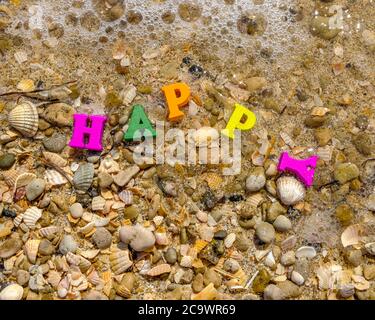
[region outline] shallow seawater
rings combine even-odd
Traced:
[[[289,0],[283,1],[261,0],[150,0],[144,1],[102,0],[50,1],[0,0],[0,198],[0,299],[5,298],[10,283],[15,284],[15,299],[181,299],[375,299],[375,203],[375,2],[371,0]],[[173,129],[181,133],[179,141],[163,140],[168,151],[202,136],[189,136],[188,131],[195,128],[204,137],[209,127],[219,131],[225,129],[237,102],[257,116],[253,129],[241,132],[240,169],[235,175],[223,175],[224,164],[159,163],[143,164],[133,163],[138,144],[122,139],[128,129],[134,105],[142,105],[153,127],[162,120],[166,130]],[[107,115],[102,141],[103,152],[69,147],[75,113]],[[284,187],[279,180],[292,174],[278,172],[277,167],[282,151],[297,159],[319,156],[312,188],[303,187],[295,176]],[[191,89],[191,99],[180,122],[168,121],[168,107],[161,87],[182,81]],[[25,120],[25,131],[14,118],[14,110],[21,105],[23,109],[18,116]],[[287,197],[300,196],[293,204],[282,197]],[[31,207],[37,217],[29,218]]]

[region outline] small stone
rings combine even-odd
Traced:
[[[294,264],[296,260],[294,251],[287,251],[286,253],[282,254],[280,261],[280,263],[284,266],[290,266]]]
[[[331,129],[327,128],[316,128],[314,132],[315,139],[316,139],[318,143],[319,144],[317,145],[322,147],[327,145],[330,141],[332,137],[332,134]]]
[[[127,219],[131,219],[129,220],[136,219],[138,217],[139,213],[139,211],[137,207],[133,205],[130,206],[125,208],[124,211],[124,218]]]
[[[347,254],[346,256],[349,263],[350,263],[355,267],[359,266],[363,261],[362,251],[358,249],[359,250],[350,250]]]
[[[177,253],[175,249],[173,248],[168,248],[164,255],[164,256],[166,260],[169,264],[173,264],[176,263],[177,259]]]
[[[140,169],[137,165],[133,165],[135,166],[132,166],[123,171],[121,171],[115,176],[114,177],[114,181],[118,186],[122,187],[126,185],[140,170]]]
[[[309,128],[317,128],[322,126],[326,122],[326,118],[323,116],[313,116],[311,115],[307,117],[304,122],[305,126]]]
[[[96,246],[100,249],[106,249],[110,247],[112,242],[112,236],[110,232],[105,228],[103,227],[101,227],[96,230],[92,237],[92,239]]]
[[[134,250],[139,252],[144,251],[153,247],[155,243],[155,237],[151,231],[145,228],[140,225],[134,226],[124,226],[121,228],[119,233],[120,239],[123,242],[130,245]]]
[[[223,267],[225,271],[232,273],[233,273],[237,272],[240,268],[240,266],[238,262],[236,260],[232,259],[227,259],[224,263]]]
[[[250,192],[254,192],[258,191],[263,188],[266,182],[266,178],[265,176],[264,169],[261,167],[256,167],[250,174],[247,178],[246,181],[246,189]]]
[[[78,247],[77,243],[71,235],[64,235],[60,243],[59,247],[59,251],[64,255],[68,253],[69,252],[75,253]]]
[[[359,152],[365,156],[367,156],[371,155],[374,151],[374,144],[370,135],[366,133],[359,133],[352,141],[354,145],[358,151]]]
[[[0,156],[0,169],[3,170],[7,170],[11,168],[15,162],[16,160],[16,158],[14,154],[7,153]]]
[[[345,204],[340,204],[336,209],[335,213],[336,217],[340,222],[343,226],[347,226],[351,224],[351,222],[354,218],[354,214],[352,209],[349,205]]]
[[[350,163],[339,163],[335,168],[334,173],[334,177],[340,184],[344,184],[358,177],[359,175],[359,171],[358,167],[354,164]]]
[[[279,215],[283,215],[287,213],[287,209],[282,206],[278,201],[276,201],[271,204],[267,211],[267,221],[271,223],[273,223]]]
[[[17,282],[19,285],[24,286],[29,283],[30,276],[29,272],[28,272],[24,270],[18,270],[17,273],[16,278]]]
[[[303,285],[303,284],[305,280],[303,276],[298,272],[294,270],[293,269],[291,276],[291,281],[296,284],[300,286]]]
[[[6,259],[12,256],[18,252],[21,248],[23,244],[21,240],[19,239],[12,238],[7,240],[0,244],[0,258]]]
[[[194,278],[194,279],[192,283],[192,287],[193,291],[197,293],[203,290],[204,286],[204,278],[202,274],[200,273],[198,273]]]
[[[265,300],[283,300],[283,293],[281,289],[275,285],[273,284],[271,284],[267,286],[264,291],[263,296]]]
[[[340,33],[341,29],[333,27],[331,21],[332,17],[318,16],[314,16],[311,21],[310,24],[310,30],[312,34],[326,40],[330,40],[334,38]]]
[[[224,230],[220,230],[216,232],[215,231],[214,238],[217,239],[221,239],[221,240],[225,238],[227,236],[227,232]]]
[[[56,153],[60,153],[64,148],[66,145],[66,136],[58,133],[54,133],[52,137],[48,138],[44,138],[42,142],[44,146],[48,151]]]
[[[292,228],[292,224],[290,220],[285,216],[283,215],[279,215],[274,222],[273,225],[277,231],[283,232],[287,232],[288,231]]]
[[[79,203],[75,203],[71,205],[69,210],[73,218],[76,219],[81,218],[83,215],[83,208],[81,204]]]
[[[354,295],[355,291],[355,288],[353,284],[346,284],[342,286],[341,286],[339,290],[339,296],[345,299],[349,298]]]
[[[73,120],[74,108],[64,103],[54,103],[56,104],[51,104],[46,108],[44,113],[43,114],[44,119],[50,123],[61,127],[66,126],[72,126],[73,122]]]
[[[263,242],[265,243],[269,243],[273,241],[275,237],[275,231],[274,227],[270,224],[266,222],[260,222],[256,227],[256,234],[259,239]]]
[[[99,186],[103,189],[107,188],[113,183],[113,179],[111,175],[105,172],[100,172],[98,175],[98,180]]]
[[[204,285],[207,286],[211,283],[213,283],[214,287],[217,288],[221,286],[222,280],[221,275],[215,271],[211,268],[212,269],[207,269],[203,276],[204,278]]]
[[[282,291],[283,292],[283,296],[288,299],[289,298],[296,298],[301,295],[302,292],[299,287],[295,284],[288,280],[285,281],[278,284],[277,285]]]
[[[367,116],[363,115],[358,115],[355,121],[357,127],[362,130],[366,130],[369,124],[369,120]]]
[[[55,253],[55,248],[51,242],[47,239],[42,239],[39,246],[38,253],[42,255],[43,256],[49,256]]]
[[[375,264],[365,264],[363,268],[363,270],[364,276],[366,280],[371,280],[375,279]]]
[[[241,233],[236,235],[236,239],[234,244],[237,249],[241,251],[246,251],[248,250],[250,241],[249,240],[243,233]]]
[[[36,199],[44,192],[45,186],[46,184],[44,180],[39,178],[32,180],[26,187],[26,196],[29,201],[32,201]]]
[[[271,279],[271,275],[269,273],[266,269],[261,269],[257,275],[254,279],[252,286],[254,292],[258,294],[261,293],[265,292],[264,291]]]
[[[366,202],[366,207],[369,209],[367,210],[374,211],[375,213],[375,194],[373,194],[375,193],[371,194],[368,198]]]
[[[375,32],[368,29],[365,29],[362,33],[362,37],[364,44],[368,47],[371,52],[375,52]]]

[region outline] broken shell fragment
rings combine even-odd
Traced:
[[[29,207],[31,208],[27,209],[23,215],[23,221],[26,225],[28,227],[31,229],[35,229],[37,221],[41,218],[42,214],[42,210],[36,207]]]

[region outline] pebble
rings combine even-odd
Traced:
[[[261,77],[251,77],[247,79],[246,78],[245,83],[246,85],[248,90],[252,92],[262,89],[267,83],[267,81],[265,78]]]
[[[1,258],[5,259],[10,257],[17,253],[21,248],[23,244],[21,240],[19,239],[11,238],[7,240],[6,240],[0,244],[0,258]]]
[[[114,177],[114,181],[118,186],[122,187],[126,185],[140,170],[140,168],[136,165],[134,165],[130,167],[123,171],[121,171],[116,175]]]
[[[330,21],[331,17],[320,16],[316,16],[311,19],[310,26],[310,30],[312,34],[326,40],[330,40],[334,38],[340,33],[341,29],[337,28],[331,27]]]
[[[39,246],[38,253],[44,256],[49,256],[55,253],[55,248],[51,242],[47,239],[42,239]]]
[[[139,252],[144,251],[153,247],[155,243],[155,237],[151,231],[145,228],[140,225],[134,226],[123,226],[120,230],[119,236],[121,241],[127,244],[129,244],[132,249]]]
[[[227,232],[224,230],[220,230],[216,232],[215,231],[214,238],[217,239],[223,239],[227,236]]]
[[[75,219],[81,218],[83,215],[83,210],[84,212],[82,205],[79,203],[75,203],[71,205],[69,209],[72,217]]]
[[[331,129],[327,128],[316,128],[314,132],[315,139],[317,140],[318,144],[318,146],[322,147],[327,145],[330,141],[332,137],[332,133]]]
[[[238,262],[236,260],[232,259],[227,259],[224,263],[223,267],[225,271],[232,273],[233,273],[237,272],[240,268],[240,266]]]
[[[15,155],[10,153],[7,153],[0,156],[0,169],[2,170],[6,170],[10,169],[13,165],[15,163],[16,159]]]
[[[349,205],[345,204],[341,204],[336,208],[335,213],[336,218],[338,219],[343,226],[347,226],[351,224],[351,222],[354,218],[354,214],[352,209]]]
[[[192,283],[192,287],[193,291],[197,293],[203,290],[204,286],[204,278],[202,274],[200,273],[198,273],[194,278]]]
[[[352,250],[348,251],[347,255],[347,259],[349,263],[353,265],[355,267],[359,266],[363,261],[362,251],[358,249],[356,250]]]
[[[258,191],[264,187],[266,182],[266,178],[265,176],[264,169],[261,167],[256,167],[247,178],[246,181],[246,189],[250,192],[254,192]]]
[[[100,249],[106,249],[110,247],[112,242],[112,236],[110,232],[105,228],[103,227],[101,227],[96,230],[92,237],[92,239],[96,246]]]
[[[265,269],[261,269],[257,275],[254,279],[252,286],[254,292],[260,294],[258,293],[263,293],[264,291],[271,279],[271,276],[269,272]]]
[[[59,247],[59,251],[63,254],[65,255],[66,254],[69,252],[75,253],[78,247],[77,243],[71,235],[64,235],[60,243]]]
[[[136,219],[138,217],[139,213],[139,211],[137,207],[133,205],[130,206],[125,208],[124,211],[124,218],[127,219],[131,219],[129,220]]]
[[[235,243],[234,244],[237,249],[241,251],[247,251],[249,247],[250,243],[249,239],[242,233],[238,233],[240,234],[237,234]]]
[[[61,127],[64,126],[72,126],[73,122],[73,120],[74,108],[64,103],[56,103],[54,104],[50,104],[45,110],[43,114],[44,119],[50,123]]]
[[[278,201],[274,201],[268,209],[267,212],[267,221],[271,223],[274,222],[279,215],[282,215],[287,213],[287,209],[282,206]]]
[[[375,195],[374,193],[372,194],[368,197],[366,204],[366,206],[370,211],[374,211],[375,213]]]
[[[298,272],[296,271],[292,271],[291,277],[291,281],[296,284],[300,286],[303,285],[303,284],[305,281],[304,277]]]
[[[338,293],[339,293],[339,296],[345,299],[349,298],[354,295],[355,291],[355,288],[353,284],[346,284],[341,286]]]
[[[368,47],[370,51],[375,52],[375,32],[368,29],[366,29],[362,32],[362,36],[364,44]]]
[[[259,239],[263,242],[265,243],[269,243],[273,241],[275,237],[275,231],[274,227],[270,224],[266,222],[260,222],[256,227],[256,234]]]
[[[36,199],[44,192],[45,186],[46,184],[44,180],[39,178],[32,180],[26,187],[26,196],[29,201],[32,201]]]
[[[280,263],[284,266],[290,266],[294,264],[296,260],[295,254],[294,251],[287,251],[286,253],[282,254],[280,261]]]
[[[292,223],[291,222],[287,217],[283,215],[279,215],[274,222],[273,225],[276,230],[281,232],[285,232],[289,231],[292,227]]]
[[[30,273],[24,270],[18,270],[16,276],[16,280],[19,285],[23,286],[28,284],[30,277]]]
[[[357,166],[355,164],[351,163],[341,163],[337,165],[336,166],[334,170],[334,177],[340,184],[344,184],[358,177],[359,175],[359,170]]]
[[[103,189],[108,188],[113,182],[114,181],[111,175],[105,172],[100,172],[98,175],[98,180],[99,186]]]
[[[287,280],[283,282],[282,282],[277,285],[282,291],[283,292],[283,296],[288,299],[289,298],[297,298],[302,292],[298,286],[292,282],[288,280]]]
[[[273,284],[271,284],[267,286],[264,291],[263,296],[265,300],[283,300],[283,292],[280,288]]]
[[[365,264],[363,268],[363,273],[366,280],[374,280],[375,278],[375,264]]]
[[[66,145],[66,136],[58,133],[54,133],[51,138],[44,138],[42,142],[44,146],[48,151],[56,153],[60,153],[64,148]]]
[[[358,151],[359,152],[365,156],[367,156],[371,155],[374,151],[375,150],[373,140],[369,134],[365,133],[358,133],[352,141],[354,145]]]
[[[176,263],[177,259],[177,253],[175,249],[173,248],[168,248],[164,255],[165,260],[170,264],[172,264]]]
[[[213,283],[214,287],[216,288],[220,287],[222,282],[222,278],[220,274],[215,271],[211,268],[209,269],[207,269],[203,276],[204,278],[204,285],[207,286],[211,283]]]

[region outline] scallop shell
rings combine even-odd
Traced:
[[[333,151],[333,147],[331,146],[324,146],[326,147],[321,147],[317,149],[317,154],[319,158],[320,159],[328,163],[329,162],[331,161]]]
[[[13,221],[13,222],[16,227],[20,227],[19,226],[22,222],[24,214],[21,214],[17,216]]]
[[[33,80],[31,79],[22,79],[17,85],[17,89],[23,92],[30,92],[34,90],[35,90],[35,85]]]
[[[87,277],[87,280],[92,284],[96,286],[101,284],[103,280],[100,277],[97,271],[96,270],[92,270],[94,271],[91,271]]]
[[[23,218],[23,220],[27,227],[28,227],[31,229],[35,229],[37,221],[41,218],[42,214],[42,210],[36,207],[31,207],[25,211]]]
[[[127,250],[118,250],[116,251],[111,253],[110,258],[111,265],[113,272],[117,275],[123,273],[132,266],[132,262],[129,258],[129,251]]]
[[[44,151],[42,153],[44,157],[49,163],[61,168],[66,166],[68,164],[67,160],[66,160],[59,155],[55,153]]]
[[[60,230],[60,228],[56,226],[48,226],[50,227],[46,227],[39,230],[39,234],[43,237],[48,238],[52,235],[53,235],[59,232]]]
[[[20,172],[19,170],[11,169],[3,172],[2,171],[2,175],[4,180],[8,186],[13,187],[15,184],[17,179],[20,174]]]
[[[349,226],[345,229],[341,236],[341,241],[344,248],[348,246],[359,244],[361,242],[364,231],[364,229],[361,225],[357,224]]]
[[[247,202],[252,206],[256,208],[260,203],[264,201],[264,199],[261,193],[257,193],[253,195],[252,194],[249,198],[248,196]]]
[[[71,265],[74,265],[79,266],[81,259],[81,257],[77,255],[72,253],[73,252],[69,252],[66,254],[66,258],[67,262]]]
[[[171,271],[171,266],[168,264],[162,264],[158,265],[148,271],[147,274],[149,276],[155,277],[161,275],[165,273],[170,273]]]
[[[39,248],[39,245],[41,241],[37,239],[33,239],[35,240],[28,240],[25,244],[24,251],[30,262],[34,264],[36,261],[37,256]]]
[[[285,205],[293,205],[299,202],[304,199],[305,195],[305,189],[303,184],[298,180],[292,177],[288,176],[283,176],[278,179],[276,183],[277,185],[277,192],[280,199]]]
[[[23,290],[22,286],[21,286],[17,284],[11,284],[4,288],[0,293],[0,300],[21,300],[23,295],[24,290]]]
[[[24,136],[29,137],[33,137],[37,133],[38,129],[38,124],[39,118],[38,113],[36,107],[32,103],[28,102],[23,103],[18,105],[9,113],[8,120],[11,126],[21,132]]]
[[[230,233],[224,240],[224,244],[226,248],[230,248],[234,243],[236,239],[236,234],[234,233]]]
[[[48,183],[52,185],[53,186],[59,186],[67,183],[68,181],[66,178],[57,171],[52,169],[47,169],[45,172],[45,177]]]
[[[128,288],[123,285],[118,285],[116,289],[116,291],[117,295],[118,295],[124,298],[129,298],[131,297],[131,293]]]
[[[84,163],[86,164],[81,164],[75,173],[73,177],[73,182],[76,189],[82,191],[87,191],[90,187],[92,183],[94,175],[94,168],[93,164],[89,163]]]
[[[100,196],[97,196],[93,198],[92,201],[91,209],[94,211],[100,211],[104,209],[106,202],[106,200]]]
[[[32,173],[22,173],[16,178],[14,186],[14,193],[17,188],[23,187],[30,183],[30,182],[36,178],[36,175]]]
[[[315,248],[310,246],[303,246],[296,250],[295,256],[298,258],[302,258],[313,259],[316,255],[317,254]]]
[[[205,287],[202,291],[197,294],[193,294],[191,297],[191,300],[213,300],[217,299],[219,294],[217,290],[215,288],[213,283],[211,283]]]
[[[127,190],[122,190],[118,195],[121,201],[122,201],[126,204],[124,205],[131,205],[133,202],[133,193],[131,191]]]

